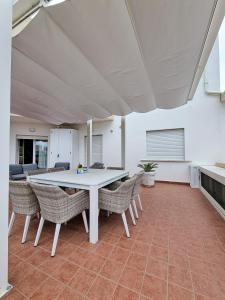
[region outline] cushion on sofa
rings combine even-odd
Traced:
[[[36,163],[34,164],[24,164],[22,165],[23,171],[23,173],[34,170],[38,169],[37,168],[37,164]]]
[[[26,180],[26,175],[22,173],[22,174],[11,175],[11,179],[14,180]]]
[[[10,174],[11,176],[13,175],[22,174],[23,172],[23,170],[22,165],[18,164],[10,164],[9,167]]]

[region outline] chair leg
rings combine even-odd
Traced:
[[[142,211],[143,211],[142,203],[141,202],[140,195],[138,193],[138,200],[141,212]]]
[[[139,218],[137,209],[135,199],[133,199],[132,202],[134,208],[135,216],[137,219]]]
[[[55,232],[54,237],[52,248],[51,255],[52,257],[55,256],[56,249],[58,241],[59,234],[60,232],[61,224],[56,224]]]
[[[125,212],[122,213],[122,218],[124,225],[127,237],[130,237],[130,235],[127,222]]]
[[[32,215],[27,215],[26,217],[24,229],[21,243],[25,243],[26,241],[28,230],[30,222],[31,216]]]
[[[133,210],[131,204],[129,206],[129,210],[132,221],[135,226],[136,224],[136,222],[134,217]]]
[[[12,214],[10,220],[8,231],[8,236],[10,236],[14,222],[15,222],[16,215],[15,212],[12,212]]]
[[[82,215],[85,228],[86,233],[90,232],[89,231],[87,219],[86,215],[86,211],[84,211],[86,210],[82,211]]]
[[[35,240],[34,244],[35,248],[38,244],[40,237],[43,227],[44,223],[44,219],[42,216],[39,223],[38,229]]]

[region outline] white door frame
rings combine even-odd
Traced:
[[[0,3],[0,43],[1,47],[0,56],[0,90],[1,100],[0,119],[1,137],[5,147],[1,147],[0,162],[0,176],[1,180],[0,197],[0,233],[0,271],[0,297],[6,294],[10,288],[8,281],[8,194],[9,172],[9,154],[10,132],[10,95],[11,73],[11,45],[12,23],[12,1],[6,0],[1,0]]]

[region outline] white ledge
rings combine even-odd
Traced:
[[[225,169],[220,167],[214,166],[200,166],[200,171],[205,174],[217,181],[225,185]]]
[[[139,161],[144,162],[171,162],[186,163],[190,163],[193,161],[183,160],[157,160],[149,159],[145,158],[147,159],[142,159]]]

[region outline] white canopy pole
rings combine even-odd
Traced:
[[[10,126],[10,91],[11,69],[11,42],[12,20],[12,1],[6,0],[0,0],[0,48],[1,46],[0,55],[0,96],[1,100],[0,119],[1,139],[2,143],[0,153],[0,176],[1,180],[0,191],[0,298],[8,292],[10,288],[8,281],[8,190],[9,168],[9,148]]]
[[[90,167],[92,163],[92,120],[88,120],[87,123],[87,167]]]
[[[126,126],[126,121],[125,116],[122,116],[121,119],[121,168],[122,166],[125,170],[126,164],[126,154],[125,156],[126,152],[126,128],[125,124]]]

